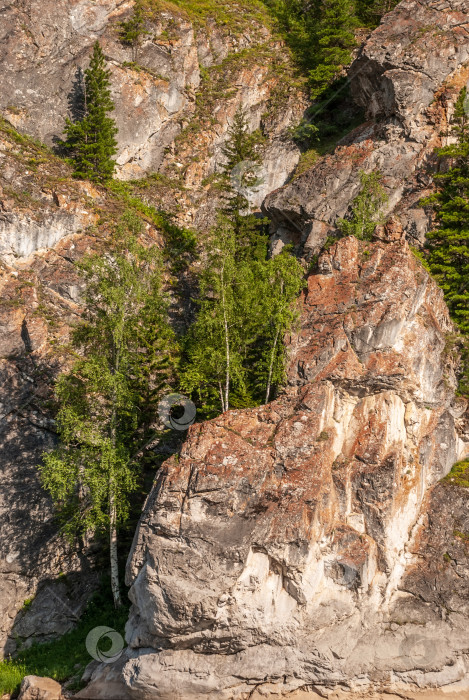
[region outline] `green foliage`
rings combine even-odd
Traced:
[[[23,678],[28,673],[25,665],[16,660],[8,659],[0,662],[0,691],[1,695],[13,693],[14,691],[18,690]]]
[[[237,236],[232,222],[226,217],[221,216],[218,225],[210,234],[206,242],[206,256],[200,279],[200,297],[197,318],[186,339],[186,359],[182,371],[181,388],[190,394],[196,393],[205,413],[209,415],[226,410],[231,406],[238,407],[253,405],[269,400],[272,388],[284,382],[286,352],[282,342],[285,332],[292,327],[297,315],[293,303],[303,283],[303,270],[295,258],[287,251],[270,260],[266,260],[265,250],[263,259],[249,255],[253,244],[248,240],[242,241]]]
[[[316,99],[323,93],[326,88],[338,78],[343,67],[350,63],[351,57],[351,51],[356,45],[354,30],[358,24],[353,0],[323,0],[317,24],[315,30],[315,37],[317,45],[315,66],[309,72],[312,99]]]
[[[133,61],[137,61],[138,49],[141,44],[143,38],[147,33],[145,30],[145,12],[143,2],[143,0],[136,0],[132,14],[128,20],[120,22],[120,38],[123,44],[132,48]]]
[[[79,178],[88,179],[98,182],[103,182],[113,177],[115,165],[113,157],[117,152],[117,143],[115,139],[117,128],[113,119],[107,115],[114,110],[110,89],[110,72],[105,66],[105,58],[98,41],[94,45],[93,52],[89,67],[85,72],[83,116],[79,121],[73,122],[67,118],[65,130],[66,138],[64,145],[74,167],[74,176]]]
[[[155,5],[159,9],[173,9],[178,8],[186,13],[193,22],[199,27],[204,27],[209,19],[215,20],[218,25],[225,26],[233,33],[237,34],[249,28],[251,31],[256,29],[256,22],[261,26],[270,26],[271,18],[262,0],[216,0],[155,0],[147,0],[151,5]]]
[[[309,83],[313,99],[319,98],[327,87],[337,80],[343,67],[350,63],[353,49],[356,45],[355,32],[358,27],[365,26],[374,27],[379,22],[380,16],[394,7],[398,0],[265,0],[265,4],[269,7],[298,65],[304,73],[309,75]]]
[[[271,260],[267,259],[268,233],[265,220],[249,213],[248,191],[259,183],[258,172],[261,161],[262,138],[257,132],[249,133],[246,115],[241,106],[237,111],[228,133],[229,137],[223,151],[225,162],[221,178],[221,187],[225,200],[225,205],[217,227],[211,232],[206,243],[206,255],[200,279],[200,299],[197,319],[186,340],[186,362],[182,379],[183,388],[190,393],[197,392],[207,414],[228,410],[230,405],[241,408],[269,400],[272,390],[284,381],[286,358],[283,336],[293,324],[296,317],[293,302],[302,286],[303,270],[288,250]]]
[[[450,473],[445,477],[443,481],[448,484],[462,487],[469,488],[469,461],[463,461],[455,464],[452,469]]]
[[[265,141],[259,132],[249,133],[246,112],[241,104],[234,115],[233,121],[227,133],[228,139],[222,150],[225,160],[224,171],[230,173],[240,162],[249,161],[255,165],[261,163],[260,147]],[[250,172],[243,175],[249,179],[245,181],[248,186],[258,181],[255,175]]]
[[[137,488],[139,460],[135,457],[146,443],[160,392],[168,386],[173,348],[173,336],[167,322],[167,302],[162,291],[160,254],[157,248],[146,248],[137,240],[143,229],[140,219],[131,211],[124,216],[105,254],[94,254],[83,259],[78,265],[86,284],[84,296],[85,310],[83,321],[73,330],[72,341],[75,360],[70,370],[62,374],[57,382],[56,393],[59,406],[57,420],[61,443],[54,451],[45,454],[40,470],[42,483],[50,493],[62,519],[64,530],[70,538],[78,534],[108,532],[112,539],[129,516],[129,495]],[[111,566],[116,562],[111,551]]]
[[[359,193],[352,202],[351,207],[351,213],[349,219],[339,219],[336,224],[343,236],[347,236],[352,235],[361,240],[371,240],[372,236],[377,225],[383,222],[382,210],[388,200],[387,196],[384,189],[381,184],[381,176],[379,172],[373,172],[368,174],[360,170],[360,178],[361,188]]]
[[[102,589],[91,600],[75,628],[58,639],[47,643],[35,644],[27,649],[21,650],[16,659],[10,659],[0,662],[0,694],[13,693],[18,690],[20,683],[25,675],[35,675],[43,677],[50,677],[59,682],[75,678],[75,687],[79,685],[79,680],[87,664],[92,660],[87,652],[85,644],[88,633],[97,626],[110,626],[124,636],[124,630],[128,615],[128,606],[123,606],[119,611],[115,610],[112,599],[109,593],[109,581],[103,578]]]
[[[428,261],[432,274],[442,288],[453,319],[465,334],[469,334],[469,97],[464,87],[459,96],[452,121],[451,134],[458,142],[438,150],[439,157],[450,164],[449,168],[435,176],[439,189],[434,195],[422,201],[422,205],[428,205],[434,208],[438,227],[427,235],[429,255]]]
[[[252,382],[259,396],[265,394],[264,403],[268,402],[274,389],[284,384],[286,380],[287,348],[283,341],[285,335],[292,330],[298,320],[298,310],[294,302],[303,286],[304,273],[301,266],[287,247],[282,252],[271,259],[260,261],[257,267],[257,293],[262,295],[262,304],[260,305],[257,331],[258,339],[251,345],[249,356],[251,363]]]
[[[429,264],[427,258],[423,252],[419,249],[415,247],[411,246],[410,249],[413,254],[427,271],[427,272],[431,272]]]
[[[230,220],[238,243],[238,258],[244,251],[249,257],[253,256],[257,259],[265,259],[267,240],[267,233],[266,220],[261,219],[250,213],[249,192],[254,191],[261,183],[259,171],[262,158],[261,150],[265,140],[258,131],[250,133],[248,129],[247,117],[244,109],[241,105],[235,114],[233,121],[228,131],[228,139],[222,150],[225,160],[220,181],[220,188],[223,194],[225,201],[223,212]]]
[[[171,215],[148,204],[134,194],[134,188],[140,189],[141,181],[135,183],[112,180],[107,183],[108,190],[125,203],[126,207],[144,216],[163,232],[165,242],[164,251],[165,261],[173,273],[178,273],[187,268],[196,257],[197,239],[195,234],[191,229],[182,228],[174,223]]]
[[[289,129],[289,135],[299,146],[309,148],[313,143],[317,142],[319,138],[318,133],[320,128],[304,117],[298,125]]]

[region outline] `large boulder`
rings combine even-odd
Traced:
[[[434,599],[429,606],[410,590],[410,569],[424,556],[419,548],[421,516],[432,513],[426,501],[428,490],[450,471],[453,464],[469,452],[456,428],[466,403],[455,398],[457,358],[448,351],[447,339],[453,330],[443,296],[403,240],[366,244],[351,237],[341,240],[319,258],[319,274],[310,275],[301,303],[301,331],[291,339],[288,391],[274,402],[256,409],[229,412],[212,421],[192,427],[180,455],[166,462],[148,499],[134,541],[127,572],[132,604],[127,630],[128,651],[119,661],[122,697],[170,700],[175,686],[183,698],[245,698],[255,687],[284,692],[307,686],[365,685],[395,689],[410,683],[414,673],[423,685],[445,685],[462,680],[466,675],[467,617],[449,608],[442,618]],[[102,697],[111,668],[99,668],[82,697]],[[414,654],[416,635],[428,646],[437,637],[445,641],[428,657]],[[413,575],[414,590],[422,579]]]
[[[40,677],[32,675],[27,675],[22,681],[18,700],[61,700],[62,696],[62,689],[59,683],[50,678],[44,677]]]

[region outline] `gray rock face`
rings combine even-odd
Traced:
[[[138,178],[159,170],[168,149],[173,151],[175,138],[194,113],[196,91],[200,83],[200,69],[215,65],[241,50],[259,45],[269,39],[269,31],[260,25],[247,27],[241,36],[231,35],[212,22],[202,31],[197,32],[185,15],[162,10],[146,21],[147,33],[137,55],[119,41],[119,22],[129,15],[134,4],[132,0],[80,0],[72,3],[64,1],[32,0],[25,6],[9,2],[1,8],[0,51],[0,111],[19,129],[52,146],[61,140],[66,116],[75,117],[83,81],[83,70],[87,66],[93,43],[98,39],[109,62],[118,136],[119,151],[117,156],[118,176],[123,179]],[[257,206],[270,190],[283,184],[299,160],[299,150],[290,142],[288,149],[280,142],[271,145],[267,155],[268,177],[256,201]],[[239,98],[253,114],[264,112],[269,98],[269,84],[261,86],[249,78],[240,91]],[[215,142],[206,175],[210,173],[219,155]],[[229,123],[226,119],[217,140],[222,146]]]
[[[469,5],[466,0],[444,3],[433,0],[403,0],[395,10],[387,15],[365,43],[349,72],[354,99],[367,110],[368,122],[351,133],[341,141],[334,154],[326,157],[291,183],[267,197],[263,207],[273,221],[273,250],[279,250],[285,243],[294,242],[307,258],[318,253],[328,235],[335,234],[337,218],[346,217],[352,200],[360,191],[359,172],[380,171],[389,199],[385,214],[395,213],[400,216],[412,245],[421,245],[432,222],[418,204],[419,200],[431,191],[431,172],[436,166],[433,149],[445,143],[440,134],[445,132],[460,88],[469,80],[469,44],[468,17]]]
[[[284,693],[303,687],[358,687],[402,691],[411,686],[444,686],[468,680],[467,621],[462,608],[447,608],[445,600],[465,601],[467,589],[462,582],[454,599],[451,590],[458,569],[465,571],[468,556],[459,545],[451,575],[438,576],[443,595],[437,600],[425,586],[425,568],[435,566],[431,538],[448,538],[450,525],[441,533],[449,501],[427,501],[428,492],[469,450],[469,445],[458,434],[455,417],[465,411],[465,403],[455,399],[454,361],[445,353],[445,337],[453,330],[441,293],[402,240],[370,244],[344,238],[320,258],[321,273],[310,276],[302,299],[301,332],[291,340],[288,392],[266,407],[230,412],[191,429],[180,456],[167,461],[149,497],[137,531],[127,571],[132,606],[126,632],[129,647],[118,668],[97,668],[82,698],[105,697],[108,678],[121,684],[113,698],[170,699],[176,686],[182,697],[244,699],[253,691]],[[424,539],[424,518],[437,519],[441,527]],[[466,516],[452,516],[462,530],[466,527]],[[463,514],[465,496],[454,509]],[[443,640],[435,649],[434,638]]]

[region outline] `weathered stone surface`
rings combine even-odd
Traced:
[[[127,631],[127,661],[120,660],[125,691],[135,698],[171,698],[175,686],[184,698],[243,698],[262,685],[284,692],[305,686],[367,685],[397,688],[399,684],[448,685],[466,677],[467,621],[458,609],[444,614],[410,593],[410,564],[426,555],[418,548],[420,519],[428,488],[448,473],[454,462],[467,454],[469,445],[457,435],[454,416],[464,410],[454,398],[456,384],[453,361],[445,349],[445,337],[453,331],[442,294],[403,241],[366,244],[349,237],[338,242],[318,260],[321,273],[310,276],[302,300],[300,333],[291,340],[287,393],[266,407],[231,412],[192,428],[179,457],[167,461],[149,497],[133,545],[127,573],[132,605]],[[84,697],[102,697],[110,669],[97,669]],[[414,646],[433,644],[435,637],[444,640],[429,658],[417,658]]]
[[[176,8],[155,10],[147,18],[145,35],[137,54],[119,40],[119,22],[129,17],[134,5],[133,0],[83,0],[51,2],[32,0],[25,6],[7,2],[1,10],[2,20],[0,58],[0,111],[19,129],[51,145],[61,141],[66,116],[76,117],[83,80],[83,70],[87,66],[93,43],[98,39],[109,62],[119,145],[117,160],[119,177],[126,179],[142,177],[174,162],[174,142],[183,125],[189,122],[194,113],[196,93],[201,81],[200,68],[206,69],[243,50],[258,46],[270,40],[269,30],[257,22],[249,24],[240,35],[209,21],[206,27],[196,31],[186,14]],[[219,156],[221,146],[226,139],[228,120],[224,114],[225,103],[243,103],[250,113],[250,120],[255,122],[266,109],[277,81],[265,79],[270,67],[261,63],[252,65],[238,76],[236,96],[221,97],[214,109],[219,123],[215,136],[208,135],[212,149],[204,160],[200,181],[212,172]],[[263,190],[258,194],[256,204],[260,203],[267,192],[283,184],[298,162],[299,151],[290,140],[288,146],[284,143],[286,131],[283,127],[282,137],[269,144],[265,161],[268,173]],[[298,109],[286,107],[279,122],[298,121],[302,104]],[[273,47],[272,60],[280,55]],[[191,178],[189,172],[185,177],[188,184]]]
[[[460,89],[469,79],[469,30],[467,0],[442,3],[437,0],[403,0],[383,21],[367,40],[350,68],[351,90],[354,99],[367,110],[368,121],[343,139],[334,153],[323,158],[312,168],[281,189],[268,195],[263,207],[273,221],[273,249],[277,251],[286,243],[292,242],[308,257],[317,254],[327,237],[336,232],[336,220],[347,216],[351,202],[360,189],[359,172],[380,171],[389,200],[384,214],[396,213],[403,222],[407,238],[415,245],[421,245],[431,225],[430,215],[418,206],[418,201],[432,190],[431,172],[436,168],[434,149],[446,143],[444,136]]]
[[[391,13],[385,15],[381,24],[364,45],[350,72],[357,99],[366,109],[370,117],[397,117],[411,131],[431,103],[435,94],[448,77],[455,74],[469,59],[469,25],[467,0],[453,0],[443,3],[438,0],[426,0],[422,3],[415,0],[405,0]]]
[[[29,675],[24,678],[21,685],[19,700],[61,700],[62,696],[62,690],[60,684],[50,678]]]

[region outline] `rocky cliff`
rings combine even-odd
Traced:
[[[239,104],[245,105],[251,130],[262,127],[265,135],[265,192],[284,183],[299,159],[299,150],[287,136],[288,126],[299,119],[305,103],[301,88],[281,78],[294,70],[287,50],[272,35],[267,13],[251,10],[248,3],[220,21],[192,16],[173,3],[146,2],[145,35],[137,55],[119,39],[120,22],[132,15],[133,1],[0,2],[0,111],[7,121],[0,119],[0,287],[2,291],[0,338],[0,369],[3,390],[0,399],[1,490],[0,515],[2,538],[0,545],[0,653],[9,654],[20,643],[48,639],[69,629],[76,621],[97,581],[87,556],[73,554],[58,537],[50,501],[39,485],[36,467],[43,451],[52,447],[56,438],[51,400],[54,377],[67,360],[63,347],[70,326],[80,314],[80,284],[72,263],[90,249],[104,244],[110,227],[126,204],[108,191],[70,179],[70,169],[48,149],[60,146],[65,118],[76,116],[83,76],[94,40],[99,39],[109,62],[119,135],[118,174],[122,179],[139,178],[138,196],[172,212],[186,223],[203,223],[213,212],[211,193],[203,180],[215,171],[231,120]],[[147,220],[147,234],[154,243],[161,244],[160,232]]]
[[[175,687],[180,697],[232,699],[285,693],[302,687],[326,695],[334,688],[375,689],[401,694],[420,687],[468,688],[469,673],[467,625],[467,489],[445,479],[455,462],[469,456],[466,401],[456,398],[458,359],[453,350],[454,332],[441,292],[408,247],[421,245],[432,221],[417,201],[431,190],[435,147],[441,145],[457,94],[469,75],[468,2],[403,1],[366,41],[350,70],[354,98],[367,109],[367,122],[347,136],[331,155],[266,198],[263,207],[272,220],[274,252],[291,241],[306,259],[316,256],[359,190],[359,172],[379,169],[389,196],[389,222],[371,244],[344,238],[321,254],[301,300],[301,330],[289,340],[290,364],[286,393],[268,406],[246,411],[233,411],[191,430],[180,454],[166,463],[148,499],[134,541],[127,572],[132,607],[127,629],[128,650],[115,666],[98,668],[83,698],[174,698]]]
[[[467,524],[467,493],[453,497],[447,486],[438,488],[427,502],[429,490],[469,453],[469,444],[459,437],[457,427],[467,405],[455,397],[455,362],[446,343],[453,330],[441,292],[409,250],[401,232],[390,226],[388,236],[401,239],[369,244],[345,238],[319,257],[319,273],[311,275],[301,301],[301,331],[291,339],[289,385],[284,395],[269,405],[248,411],[232,411],[210,422],[192,428],[180,455],[166,463],[146,504],[130,556],[127,574],[132,605],[127,631],[128,651],[119,663],[121,690],[113,689],[113,697],[171,698],[175,686],[182,697],[245,698],[253,691],[284,693],[298,688],[346,686],[398,689],[408,684],[443,685],[461,680],[467,674],[467,586],[452,587],[469,566],[464,542],[453,535],[456,519],[462,534]],[[103,697],[117,671],[101,668],[83,697]],[[434,540],[441,539],[457,549],[444,558]],[[424,568],[432,568],[432,585]],[[434,637],[445,641],[435,649]]]
[[[394,11],[385,16],[380,25],[363,45],[349,72],[354,99],[366,109],[367,121],[345,137],[332,154],[320,160],[316,166],[294,179],[292,183],[268,196],[264,204],[265,211],[272,218],[273,248],[277,249],[292,241],[309,257],[318,253],[328,235],[334,235],[336,219],[346,215],[352,200],[360,189],[359,171],[380,171],[389,198],[387,213],[398,214],[404,225],[407,237],[415,245],[421,245],[431,224],[428,213],[418,206],[419,200],[431,191],[431,176],[438,166],[433,149],[446,143],[445,136],[453,106],[461,88],[469,78],[468,0],[458,0],[442,3],[435,0],[403,0]]]
[[[203,223],[204,217],[197,211],[206,204],[208,189],[205,180],[216,171],[223,159],[221,151],[230,123],[239,104],[244,105],[251,130],[262,127],[266,138],[262,186],[254,197],[253,204],[258,207],[268,192],[284,184],[298,162],[299,150],[288,137],[288,127],[299,120],[306,105],[301,88],[292,78],[294,69],[288,52],[271,33],[269,14],[243,2],[217,23],[215,14],[201,18],[175,3],[145,0],[146,22],[139,52],[120,40],[120,23],[130,17],[134,6],[133,0],[89,0],[52,2],[29,0],[23,3],[5,2],[1,8],[0,47],[0,112],[20,130],[50,145],[60,145],[66,116],[76,119],[83,88],[83,72],[87,65],[93,43],[98,39],[109,62],[118,135],[117,176],[127,180],[161,172],[170,187],[147,191],[147,196],[175,211],[185,223]]]
[[[2,535],[0,542],[0,654],[10,654],[20,644],[48,639],[64,632],[75,624],[97,584],[97,576],[92,567],[94,557],[89,551],[73,552],[59,536],[50,500],[40,486],[36,467],[43,451],[50,449],[56,440],[53,405],[53,383],[58,372],[67,362],[66,344],[70,327],[80,315],[80,282],[73,264],[83,254],[104,245],[113,220],[121,214],[125,205],[103,189],[72,180],[69,168],[46,148],[21,135],[0,119],[0,374],[2,385],[0,400],[0,524]],[[154,227],[147,225],[147,236],[158,245],[162,239]]]
[[[216,198],[209,181],[220,164],[229,123],[239,104],[247,105],[251,129],[261,127],[266,137],[264,181],[256,200],[272,220],[273,251],[292,241],[305,259],[314,259],[359,190],[359,171],[381,170],[393,217],[371,244],[343,238],[319,256],[300,300],[301,328],[288,340],[290,355],[287,390],[268,407],[231,412],[191,429],[180,454],[165,464],[145,505],[127,567],[132,607],[127,630],[128,649],[116,665],[100,667],[81,696],[91,698],[241,698],[313,687],[324,696],[332,687],[375,688],[398,692],[427,686],[468,687],[468,489],[446,478],[455,461],[469,456],[466,402],[456,398],[458,360],[452,325],[441,293],[408,247],[421,244],[430,225],[429,214],[416,203],[431,190],[435,146],[441,145],[457,93],[469,76],[468,0],[404,0],[367,39],[349,72],[354,97],[367,111],[367,121],[345,137],[335,150],[283,187],[300,156],[287,131],[299,119],[306,105],[301,86],[293,80],[290,56],[264,19],[243,9],[235,28],[204,19],[203,24],[172,2],[148,9],[145,38],[136,57],[118,38],[119,23],[132,12],[132,1],[6,2],[0,5],[0,109],[12,125],[52,145],[60,139],[65,116],[73,111],[92,43],[99,37],[110,63],[119,132],[119,178],[140,178],[131,184],[145,200],[173,211],[180,221],[204,228],[210,223]],[[56,439],[50,403],[54,375],[67,361],[62,345],[80,311],[80,288],[72,262],[89,250],[105,245],[110,226],[126,204],[106,190],[70,180],[70,170],[48,150],[0,122],[0,281],[2,296],[0,339],[2,485],[0,562],[1,640],[6,652],[15,650],[16,640],[48,639],[73,625],[96,582],[87,552],[74,554],[59,540],[49,500],[39,486],[35,464]],[[161,245],[161,232],[148,220],[145,234],[152,244]]]

